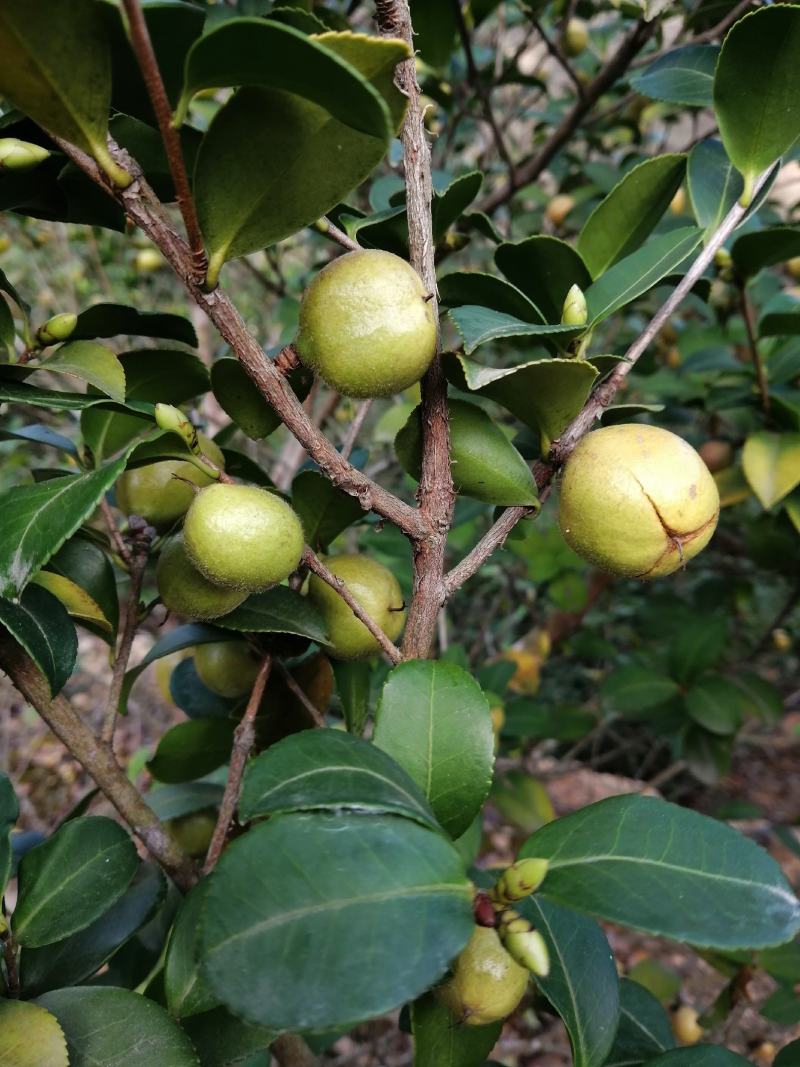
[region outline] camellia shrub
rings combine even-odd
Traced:
[[[677,1034],[692,1043],[725,1014],[758,968],[776,976],[787,998],[800,973],[791,945],[800,928],[800,903],[770,852],[721,820],[637,790],[553,818],[526,761],[542,742],[557,756],[622,735],[626,753],[647,751],[633,778],[710,785],[727,771],[738,733],[782,715],[781,667],[792,661],[800,525],[800,238],[797,179],[800,126],[800,6],[780,3],[359,0],[0,0],[0,200],[4,230],[0,276],[0,668],[96,786],[47,836],[16,833],[18,795],[0,773],[0,1063],[5,1067],[308,1065],[361,1022],[388,1015],[411,1037],[415,1067],[485,1067],[507,1020],[529,1003],[564,1020],[577,1067],[725,1067],[738,1057],[717,1043],[678,1047],[659,999],[618,973],[600,919],[694,946],[731,980],[710,1021],[682,1015]],[[120,720],[137,714],[149,665],[183,716],[154,741],[145,778],[120,741]],[[88,713],[69,698],[80,632],[108,649],[105,705]],[[523,833],[500,867],[481,848],[481,819],[489,797]]]

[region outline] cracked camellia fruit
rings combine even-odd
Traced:
[[[592,431],[580,441],[566,463],[561,486],[560,523],[563,535],[574,551],[599,568],[619,576],[648,579],[673,573],[707,545],[716,527],[719,511],[719,496],[713,477],[697,452],[680,437],[664,429],[644,424],[621,424]]]
[[[527,988],[530,972],[517,963],[505,949],[495,928],[476,926],[468,944],[452,965],[452,976],[435,993],[459,1022],[469,1025],[482,1026],[506,1018],[515,1010]]]

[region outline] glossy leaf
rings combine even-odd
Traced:
[[[741,722],[741,704],[740,693],[734,682],[714,673],[700,678],[690,687],[685,695],[685,703],[688,714],[697,723],[709,732],[724,736],[729,736],[735,734]]]
[[[219,807],[223,793],[223,786],[215,783],[207,782],[193,782],[176,785],[160,785],[150,791],[147,796],[147,801],[160,820],[165,821],[195,812]]]
[[[431,207],[434,240],[438,242],[469,206],[480,191],[483,181],[482,171],[474,170],[453,179],[444,191],[435,193]]]
[[[763,338],[772,337],[793,336],[800,335],[800,307],[796,310],[781,312],[768,312],[761,317],[758,324],[758,335]]]
[[[628,172],[592,213],[579,234],[577,249],[593,277],[598,277],[619,259],[638,248],[655,227],[682,181],[686,167],[686,155],[673,153],[646,160]]]
[[[306,542],[315,550],[326,550],[330,544],[344,529],[361,519],[364,513],[357,499],[339,489],[318,471],[300,471],[292,485],[292,505],[302,522]]]
[[[8,368],[0,366],[0,402],[5,402],[43,407],[61,411],[72,410],[83,410],[94,407],[125,413],[133,413],[148,418],[152,416],[152,405],[130,402],[123,404],[98,394],[90,394],[38,388],[23,381],[16,381],[3,374]]]
[[[33,577],[31,582],[46,590],[59,600],[70,616],[85,622],[89,622],[109,634],[112,632],[112,625],[92,596],[70,579],[62,575],[43,570]]]
[[[34,369],[58,375],[63,375],[83,381],[93,386],[113,399],[123,403],[125,399],[125,377],[123,368],[120,362],[111,350],[92,341],[71,341],[60,347],[39,366]]]
[[[75,665],[78,647],[75,628],[65,609],[51,593],[36,585],[30,585],[23,593],[17,603],[0,598],[0,623],[25,650],[47,679],[52,695],[56,695],[67,682]]]
[[[370,707],[370,683],[373,670],[369,661],[355,661],[333,660],[332,665],[337,691],[342,708],[347,731],[357,736],[362,736],[369,715]]]
[[[231,844],[212,874],[201,931],[205,977],[212,989],[235,1015],[257,1025],[297,1031],[344,1026],[387,1011],[420,994],[441,976],[450,960],[464,947],[472,928],[471,891],[456,850],[445,838],[406,818],[329,814],[287,814],[270,819]],[[242,897],[240,886],[258,884],[260,892]],[[299,944],[314,946],[314,951],[298,953]]]
[[[551,863],[540,893],[547,899],[617,922],[697,945],[722,949],[757,948],[787,942],[800,928],[800,906],[776,862],[756,844],[720,822],[651,797],[625,796],[606,799],[540,828],[524,845],[520,855],[547,858]],[[663,899],[681,901],[681,907],[664,908]]]
[[[323,619],[314,605],[298,593],[284,586],[276,586],[265,592],[252,595],[239,607],[229,614],[214,620],[217,626],[230,630],[259,633],[285,633],[307,638],[320,643],[326,643],[327,632]]]
[[[412,660],[399,665],[390,672],[384,685],[376,716],[374,742],[404,768],[423,791],[441,825],[455,838],[467,829],[482,806],[490,788],[493,764],[493,734],[488,704],[477,682],[460,667],[444,661]]]
[[[124,469],[125,457],[92,472],[53,479],[37,484],[18,487],[0,497],[0,596],[17,597],[33,574],[41,568],[94,510],[96,506]]]
[[[689,155],[687,167],[687,181],[689,196],[697,223],[709,233],[714,232],[740,197],[744,187],[743,179],[729,159],[721,142],[713,139],[707,139],[694,146]]]
[[[530,323],[519,319],[513,316],[476,305],[466,305],[450,310],[449,317],[462,337],[465,353],[470,354],[478,347],[487,342],[505,338],[530,337],[539,338],[545,341],[551,338],[564,345],[583,332],[584,327]]]
[[[0,898],[2,898],[10,873],[12,854],[10,839],[10,832],[15,824],[19,814],[19,810],[17,798],[10,780],[6,775],[0,772]]]
[[[252,1063],[254,1067],[258,1067],[258,1061],[245,1059],[265,1049],[274,1041],[278,1034],[265,1028],[253,1026],[233,1016],[221,1006],[210,1011],[182,1019],[182,1027],[188,1034],[198,1053],[200,1067],[228,1067],[232,1064]]]
[[[119,710],[121,714],[126,714],[127,702],[131,689],[142,672],[152,663],[159,659],[198,644],[220,641],[220,631],[213,627],[202,623],[190,623],[178,627],[157,641],[137,665],[127,671],[121,688]]]
[[[575,284],[585,291],[593,280],[578,252],[570,245],[555,237],[541,235],[531,237],[516,243],[503,243],[495,250],[495,262],[504,275],[541,310],[547,322],[552,323],[560,322],[564,300],[569,289]]]
[[[87,986],[56,990],[39,997],[37,1003],[55,1015],[66,1037],[71,1067],[142,1067],[143,1062],[155,1063],[160,1067],[197,1067],[197,1056],[187,1036],[162,1008],[152,1000],[126,989]]]
[[[317,810],[365,812],[406,816],[437,831],[438,825],[429,805],[417,785],[399,765],[374,744],[333,729],[317,729],[292,735],[272,746],[249,764],[243,781],[239,810],[243,820],[284,812]]]
[[[93,816],[80,818],[67,822],[49,838],[24,856],[19,868],[19,896],[14,915],[15,937],[22,945],[36,947],[59,941],[87,927],[122,896],[135,874],[139,861],[133,841],[119,824],[106,817]]]
[[[70,1062],[65,1038],[56,1018],[43,1007],[18,1000],[1,999],[0,1004],[0,1062],[6,1067],[69,1067]]]
[[[666,702],[679,693],[679,687],[674,680],[647,667],[632,664],[616,667],[604,680],[600,689],[603,699],[611,709],[624,715],[636,715]]]
[[[775,434],[763,430],[749,436],[745,443],[742,459],[744,472],[748,482],[764,508],[769,509],[789,494],[800,482],[800,433]]]
[[[78,313],[77,324],[69,340],[85,340],[99,338],[107,338],[123,335],[150,337],[181,342],[192,347],[197,347],[197,336],[192,323],[181,315],[159,312],[141,312],[137,308],[113,303],[97,303]]]
[[[570,1037],[575,1067],[601,1067],[613,1043],[619,1015],[619,986],[614,960],[604,933],[596,922],[541,898],[537,894],[527,899],[520,909],[542,935],[548,946],[551,963],[550,974],[545,978],[536,978],[537,983],[563,1020]]]
[[[545,323],[545,318],[537,306],[517,287],[494,275],[473,271],[458,271],[444,276],[438,281],[440,308],[453,308],[469,305],[484,307],[510,315],[529,323]]]
[[[743,234],[734,241],[731,251],[734,265],[738,273],[744,277],[752,276],[765,267],[784,262],[800,254],[800,227],[779,226]]]
[[[266,437],[281,425],[281,420],[274,410],[263,397],[238,360],[234,358],[224,358],[213,362],[211,370],[211,386],[215,396],[226,413],[249,438],[258,440]],[[302,400],[309,392],[312,376],[302,368],[289,374],[289,381],[298,398]]]
[[[644,96],[669,103],[700,107],[712,106],[714,73],[720,49],[713,45],[688,45],[673,50],[655,60],[646,67],[632,75],[629,80],[631,87]]]
[[[79,533],[67,541],[62,547],[47,563],[48,571],[68,578],[88,594],[101,612],[111,633],[116,633],[119,610],[118,591],[113,567],[106,553],[89,537]]]
[[[655,996],[636,981],[624,979],[620,983],[620,1008],[619,1023],[612,1048],[605,1061],[605,1067],[636,1067],[675,1047],[675,1042],[668,1016]]]
[[[774,1067],[797,1067],[800,1063],[800,1039],[796,1039],[785,1046],[779,1051],[774,1061]]]
[[[430,993],[412,1003],[410,1011],[411,1026],[414,1042],[414,1067],[482,1067],[498,1040],[503,1024],[499,1022],[484,1026],[460,1025],[436,996]]]
[[[198,932],[202,908],[210,882],[206,879],[194,886],[184,899],[179,910],[169,939],[164,966],[164,988],[168,1010],[176,1018],[181,1019],[211,1010],[219,1004],[218,1000],[208,987],[200,972],[200,961],[197,950]]]
[[[745,1067],[750,1061],[721,1046],[699,1044],[688,1047],[673,1049],[655,1058],[648,1061],[648,1067]]]
[[[755,178],[782,155],[800,135],[800,96],[797,92],[796,63],[800,42],[800,10],[790,5],[777,5],[750,13],[736,23],[724,40],[714,80],[714,110],[728,156],[744,177],[747,196]]]
[[[148,771],[159,781],[172,784],[198,779],[226,763],[230,756],[235,723],[230,718],[206,717],[179,723],[171,728],[161,737],[155,754],[147,763]]]

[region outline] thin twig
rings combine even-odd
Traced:
[[[196,212],[181,146],[179,131],[172,126],[172,112],[150,37],[148,27],[138,0],[122,0],[128,22],[132,47],[137,59],[162,138],[179,208],[185,225],[194,267],[199,277],[205,273],[206,257],[204,244]]]
[[[9,998],[18,999],[20,995],[20,986],[18,966],[17,948],[10,930],[6,929],[0,936],[0,942],[2,942],[3,958],[6,970],[6,994]]]
[[[113,543],[119,556],[129,568],[131,564],[131,554],[120,532],[114,516],[113,511],[105,496],[101,500],[99,506]]]
[[[314,228],[320,233],[337,243],[342,247],[349,251],[358,251],[362,250],[360,245],[342,230],[338,227],[327,217],[323,217],[314,224]]]
[[[224,848],[228,832],[238,804],[244,770],[255,740],[255,718],[261,703],[272,666],[272,655],[267,653],[264,657],[255,680],[244,715],[234,731],[234,735],[227,781],[221,803],[218,817],[203,867],[203,873],[207,874],[214,868]]]
[[[757,342],[753,308],[746,289],[746,284],[743,280],[739,287],[740,306],[741,312],[745,325],[751,359],[755,371],[761,406],[765,416],[770,413],[770,397],[764,364],[759,351]]]
[[[134,639],[140,619],[140,599],[143,579],[149,557],[150,539],[147,526],[131,538],[131,557],[129,571],[129,593],[121,635],[113,666],[101,735],[103,741],[113,747],[119,701]]]
[[[324,718],[305,692],[295,679],[286,665],[281,661],[277,661],[277,665],[290,692],[298,699],[315,723],[317,727],[324,728],[326,724]]]
[[[373,402],[372,399],[366,399],[359,404],[354,417],[345,436],[341,449],[341,454],[344,459],[349,459],[361,429]]]
[[[270,1052],[281,1067],[315,1067],[317,1059],[303,1039],[297,1035],[287,1033],[282,1035],[274,1041],[270,1047]]]
[[[380,645],[382,649],[393,664],[397,664],[403,659],[403,655],[397,647],[364,609],[348,588],[344,581],[332,573],[318,558],[310,547],[306,546],[303,553],[302,562],[316,575],[338,593],[341,598],[350,608],[353,613],[365,626]]]
[[[531,22],[544,43],[548,52],[556,61],[573,83],[576,88],[579,98],[584,98],[586,88],[557,42],[551,39],[538,19],[530,11],[526,9]]]

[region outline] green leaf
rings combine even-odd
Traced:
[[[778,1053],[773,1062],[774,1067],[798,1067],[800,1064],[800,1039],[796,1039],[785,1046]]]
[[[273,817],[234,842],[223,855],[211,877],[201,931],[205,979],[233,1014],[259,1026],[297,1031],[343,1026],[384,1013],[419,995],[440,978],[451,959],[463,948],[473,929],[472,892],[456,850],[445,838],[408,819],[385,816],[297,814]],[[298,952],[298,945],[314,946],[314,951]],[[258,883],[258,893],[246,890]]]
[[[261,394],[239,361],[234,358],[224,358],[215,361],[211,368],[211,386],[215,396],[226,413],[247,436],[255,440],[264,439],[281,425],[281,419]],[[301,401],[307,396],[313,377],[304,367],[289,374],[289,383]]]
[[[714,232],[740,197],[744,187],[743,179],[733,166],[721,142],[713,139],[707,139],[694,146],[689,155],[687,167],[687,180],[689,196],[697,222],[709,234]]]
[[[414,1067],[483,1067],[487,1056],[495,1046],[502,1030],[502,1021],[485,1026],[459,1025],[447,1008],[435,995],[429,993],[411,1004],[411,1026],[414,1042]]]
[[[443,661],[416,660],[400,664],[389,673],[383,688],[376,716],[374,742],[404,768],[423,791],[441,825],[455,838],[467,829],[482,806],[490,788],[493,764],[493,734],[488,704],[477,682],[466,672],[454,664]]]
[[[327,639],[327,629],[320,613],[304,596],[284,586],[276,586],[263,593],[252,595],[238,608],[229,614],[215,620],[215,625],[228,630],[258,633],[282,633],[291,634],[324,644]]]
[[[746,672],[734,676],[731,680],[739,690],[741,707],[743,715],[759,718],[768,723],[775,722],[780,718],[784,710],[784,703],[780,691],[773,685],[752,672]]]
[[[540,308],[547,322],[558,323],[561,317],[564,300],[573,283],[585,290],[590,286],[592,278],[580,255],[572,246],[557,238],[549,236],[534,236],[517,243],[503,243],[495,250],[495,262],[504,275]]]
[[[69,1067],[70,1062],[64,1035],[55,1017],[42,1007],[21,1001],[2,999],[0,1003],[0,1062],[6,1067]]]
[[[47,563],[48,571],[68,578],[88,594],[101,612],[112,634],[116,633],[119,610],[118,594],[113,566],[105,552],[90,538],[79,533],[66,542],[62,547]]]
[[[26,947],[21,957],[20,981],[24,995],[29,998],[60,987],[80,984],[100,969],[104,963],[148,921],[165,897],[166,885],[164,876],[156,865],[146,863],[141,865],[129,887],[119,900],[87,927],[65,939],[41,948]]]
[[[800,49],[800,10],[791,5],[776,5],[749,14],[735,24],[724,40],[714,79],[714,108],[722,139],[729,157],[745,178],[745,197],[748,204],[754,179],[781,156],[800,135],[800,96],[797,92],[797,56]]]
[[[673,153],[646,160],[628,172],[589,216],[578,237],[577,249],[594,279],[599,276],[622,257],[638,248],[658,223],[683,179],[686,167],[686,158],[684,154]]]
[[[784,262],[800,254],[800,228],[780,226],[767,229],[759,230],[744,234],[737,238],[732,247],[731,253],[736,271],[745,278],[754,275],[765,267]]]
[[[228,718],[206,717],[179,723],[167,731],[160,740],[155,754],[147,763],[148,770],[158,781],[175,784],[198,779],[226,763],[230,756],[235,723]]]
[[[33,368],[34,372],[41,371],[58,375],[66,375],[86,382],[120,403],[125,402],[125,374],[121,363],[111,350],[92,341],[72,341],[60,346],[55,353]]]
[[[60,0],[38,0],[33,10],[22,0],[4,0],[0,17],[0,47],[4,60],[0,74],[0,93],[39,125],[92,154],[115,184],[126,186],[131,179],[110,157],[106,144],[111,87],[111,66],[101,7],[90,0],[72,0],[67,8]]]
[[[28,654],[44,675],[49,684],[51,695],[55,696],[63,687],[69,678],[76,662],[78,646],[75,628],[63,606],[50,592],[38,586],[29,586],[23,593],[17,603],[0,598],[0,623]]]
[[[10,873],[12,853],[10,839],[10,832],[15,824],[19,814],[19,810],[17,798],[10,780],[6,775],[0,772],[0,898],[2,898]]]
[[[364,513],[357,499],[339,489],[319,472],[309,470],[300,472],[292,484],[292,505],[302,522],[306,542],[316,550],[326,550],[332,541],[345,529],[362,518]]]
[[[482,171],[476,170],[459,176],[451,181],[443,192],[434,194],[431,208],[434,242],[439,241],[473,201],[480,191],[483,181]]]
[[[679,688],[676,682],[665,675],[659,674],[651,668],[637,665],[626,665],[614,669],[604,680],[601,686],[601,694],[604,700],[613,710],[625,715],[635,716],[668,701],[679,693]]]
[[[718,735],[727,736],[735,734],[740,724],[742,711],[741,694],[735,683],[719,675],[713,674],[698,678],[685,694],[685,703],[688,714],[697,723],[710,732]]]
[[[224,262],[275,243],[325,214],[371,173],[388,148],[389,130],[381,138],[359,133],[336,120],[327,109],[284,91],[245,87],[219,110],[202,144],[195,171],[195,192],[200,223],[209,249],[209,280],[214,283]],[[346,34],[326,34],[319,40],[357,69],[383,95],[395,120],[402,114],[399,94],[392,82],[394,66],[408,54],[404,42]]]
[[[656,997],[638,982],[624,979],[620,983],[620,1009],[619,1024],[611,1051],[605,1061],[605,1067],[638,1067],[674,1047],[675,1042],[668,1016]]]
[[[466,305],[449,310],[449,317],[462,337],[466,354],[470,354],[478,347],[486,342],[508,337],[536,337],[545,340],[552,337],[564,345],[586,330],[582,327],[529,323],[510,315],[479,306]]]
[[[233,18],[207,33],[196,41],[187,56],[184,89],[176,111],[175,125],[183,123],[191,98],[202,89],[253,86],[290,93],[324,109],[346,127],[382,141],[391,130],[389,111],[380,93],[358,70],[323,45],[324,38],[310,37],[289,26],[259,18]]]
[[[410,0],[411,21],[414,28],[415,46],[419,51],[425,63],[438,68],[445,67],[455,47],[458,24],[453,6],[448,4],[431,4],[426,0]]]
[[[759,338],[794,336],[800,334],[800,307],[796,310],[779,312],[770,312],[760,317],[758,325],[758,334]]]
[[[401,815],[415,820],[435,830],[440,829],[424,796],[417,785],[399,765],[374,744],[333,729],[316,729],[294,734],[272,746],[249,764],[244,777],[239,808],[242,819],[247,820],[276,813],[313,810],[346,811]]]
[[[35,572],[39,570],[88,517],[125,468],[125,457],[89,473],[60,477],[37,484],[17,487],[0,497],[0,596],[17,597]]]
[[[332,665],[337,690],[348,732],[360,737],[363,733],[370,712],[370,687],[372,668],[369,661],[355,661],[333,660]]]
[[[219,1001],[208,987],[200,972],[200,960],[198,956],[198,930],[202,908],[210,883],[205,879],[193,887],[181,904],[169,939],[164,966],[164,988],[168,1010],[173,1017],[181,1019],[208,1011],[216,1007]]]
[[[594,282],[585,294],[588,306],[590,326],[593,326],[646,292],[677,268],[702,240],[702,231],[695,227],[683,227],[654,238],[636,252],[619,261]]]
[[[525,322],[541,324],[545,322],[544,316],[522,291],[515,286],[494,275],[473,271],[458,271],[444,276],[438,281],[440,308],[453,308],[469,305],[484,307],[510,315]]]
[[[109,636],[112,630],[111,624],[93,598],[83,589],[68,577],[44,570],[33,576],[30,582],[46,590],[58,599],[69,615],[82,621],[94,624],[94,628],[102,630]]]
[[[696,945],[721,949],[760,948],[788,941],[800,927],[800,906],[775,861],[756,844],[721,822],[651,797],[623,796],[604,800],[542,827],[523,845],[520,855],[547,858],[551,864],[540,892],[546,898],[616,922]]]
[[[711,616],[683,623],[669,645],[669,670],[672,677],[682,684],[689,683],[705,671],[718,663],[724,652],[728,641],[729,628],[725,619]]]
[[[158,786],[150,791],[147,796],[147,802],[161,821],[167,821],[191,813],[219,807],[223,794],[224,786],[210,782],[191,782],[178,785],[166,785]]]
[[[142,312],[133,307],[112,303],[98,303],[79,313],[76,326],[69,340],[87,340],[125,335],[152,337],[180,342],[193,347],[197,346],[196,332],[190,321],[181,315],[158,312]]]
[[[720,1046],[708,1045],[697,1045],[689,1047],[674,1049],[648,1061],[648,1067],[745,1067],[750,1061]]]
[[[134,684],[142,672],[153,662],[180,650],[204,643],[218,642],[221,638],[220,631],[213,627],[202,623],[190,623],[178,627],[157,641],[140,662],[126,673],[121,690],[119,710],[121,714],[125,714],[127,709],[127,701]]]
[[[55,1015],[63,1030],[67,1041],[70,1067],[140,1067],[147,1062],[163,1067],[197,1067],[197,1056],[187,1036],[159,1005],[146,997],[125,989],[109,987],[76,987],[52,991],[38,998],[37,1003]]]
[[[552,968],[546,978],[537,977],[536,982],[563,1020],[570,1036],[575,1067],[601,1067],[612,1045],[619,1015],[619,984],[613,957],[604,933],[597,923],[568,909],[562,908],[536,895],[527,899],[520,907],[522,914],[531,921],[547,942]]]
[[[24,855],[19,868],[19,896],[14,915],[14,934],[21,945],[35,947],[51,944],[85,928],[116,902],[128,887],[139,865],[136,849],[130,837],[120,825],[105,816],[81,817],[67,822],[48,839]]]
[[[788,433],[778,434],[760,431],[749,436],[745,442],[742,458],[744,472],[748,482],[764,508],[769,509],[789,494],[800,482],[800,433]]]
[[[629,80],[631,87],[642,95],[654,100],[681,105],[701,107],[712,107],[714,73],[720,49],[713,45],[688,45],[670,51],[631,76]]]
[[[13,355],[16,334],[14,320],[9,306],[5,299],[0,298],[0,343],[5,347],[6,351],[9,355]]]
[[[236,1018],[220,1006],[211,1011],[192,1016],[182,1021],[182,1027],[188,1034],[198,1052],[200,1067],[229,1067],[233,1064],[252,1063],[254,1067],[258,1067],[259,1061],[247,1060],[253,1054],[266,1049],[278,1036],[277,1032],[250,1025]]]
[[[127,402],[123,404],[100,395],[69,392],[37,388],[22,381],[14,381],[4,374],[9,368],[0,366],[0,402],[5,402],[49,408],[56,410],[82,410],[94,407],[138,415],[148,418],[152,416],[152,405]]]

